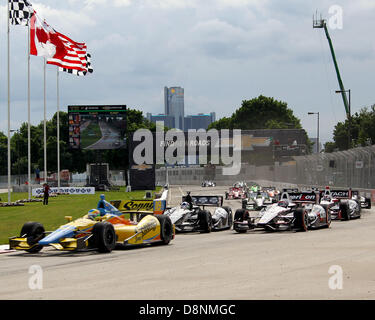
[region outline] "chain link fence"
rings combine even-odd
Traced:
[[[203,180],[208,179],[214,180],[218,185],[226,185],[231,184],[239,180],[247,181],[261,180],[286,183],[304,186],[318,186],[347,187],[365,189],[375,189],[375,146],[356,148],[350,150],[331,153],[324,153],[305,156],[296,156],[292,158],[293,160],[286,162],[275,162],[275,165],[259,166],[254,166],[244,163],[241,166],[241,173],[235,176],[226,176],[222,174],[222,167],[217,167],[213,170],[208,171],[207,168],[201,167],[173,168],[161,168],[156,171],[156,177],[157,183],[161,185],[168,182],[175,185],[197,185],[201,184]]]

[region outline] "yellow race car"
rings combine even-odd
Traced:
[[[95,249],[102,253],[112,252],[116,245],[136,245],[156,242],[167,245],[175,236],[175,229],[169,217],[148,211],[146,212],[120,210],[105,200],[104,195],[101,195],[96,209],[92,209],[84,216],[74,221],[69,217],[65,217],[70,221],[53,232],[46,232],[42,224],[35,222],[28,222],[24,224],[20,233],[20,237],[13,237],[9,239],[10,249],[17,250],[23,250],[32,253],[37,253],[45,246],[51,246],[58,250],[72,251],[86,249]],[[155,205],[160,207],[160,203]],[[150,200],[154,202],[158,200]]]

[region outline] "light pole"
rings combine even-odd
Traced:
[[[339,93],[344,93],[348,92],[349,96],[348,111],[347,118],[348,116],[348,149],[352,148],[351,147],[351,91],[350,89],[348,90],[337,90],[334,92]]]
[[[308,115],[312,115],[317,114],[317,152],[319,155],[320,150],[319,137],[319,112],[308,112]]]

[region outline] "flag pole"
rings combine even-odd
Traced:
[[[58,178],[57,177],[58,186],[58,193],[60,190],[60,146],[60,119],[59,114],[60,110],[59,99],[60,99],[59,94],[59,67],[56,68],[57,72],[57,172]]]
[[[47,183],[47,150],[46,141],[47,143],[46,134],[46,60],[44,57],[44,183]]]
[[[30,96],[30,24],[28,24],[28,195],[29,201],[31,198],[31,122],[31,117]]]
[[[8,12],[7,17],[8,15],[7,34],[7,64],[8,62],[7,69],[7,73],[8,73],[7,77],[8,93],[7,91],[8,97],[8,133],[7,131],[8,137],[8,161],[8,204],[10,204],[11,200],[11,158],[10,137],[10,13],[9,0],[8,3]]]

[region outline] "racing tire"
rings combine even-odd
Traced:
[[[210,212],[206,210],[200,210],[198,214],[200,232],[203,233],[210,233],[212,229],[212,217]]]
[[[298,208],[294,213],[294,227],[298,229],[299,231],[306,232],[308,229],[308,216],[307,211],[301,208]]]
[[[234,220],[234,221],[238,221],[241,222],[245,220],[248,220],[248,213],[243,209],[237,209],[235,213]],[[248,231],[245,229],[239,229],[235,227],[235,224],[233,224],[233,229],[238,233],[245,233]],[[249,228],[250,230],[250,227]]]
[[[341,220],[342,220],[346,221],[350,219],[349,206],[347,201],[343,201],[345,202],[340,202],[339,207],[339,208],[341,212]]]
[[[245,209],[237,209],[235,213],[234,220],[235,221],[242,221],[240,222],[244,221],[244,219],[246,211]]]
[[[371,199],[369,198],[365,198],[365,202],[367,205],[366,209],[367,207],[367,209],[371,209]]]
[[[222,207],[222,208],[227,211],[228,215],[228,225],[227,229],[231,229],[231,228],[233,224],[233,218],[232,209],[229,207],[226,206]]]
[[[155,215],[155,216],[158,220],[160,224],[160,237],[163,245],[168,245],[173,238],[173,225],[171,220],[169,216],[163,215]]]
[[[103,253],[109,253],[115,248],[116,244],[116,236],[114,228],[112,224],[107,222],[99,222],[94,225],[94,226],[92,230],[92,237],[88,240],[92,240],[90,242],[90,246],[96,248],[98,252]]]
[[[25,237],[27,238],[27,242],[30,246],[34,245],[43,238],[44,238],[45,234],[45,230],[42,224],[41,224],[37,222],[28,222],[23,225],[23,226],[20,233],[20,237]],[[38,245],[35,246],[29,249],[25,250],[26,251],[30,253],[36,253],[40,251],[43,247],[44,246]]]

